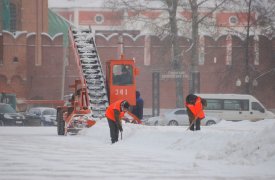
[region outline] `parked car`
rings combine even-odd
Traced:
[[[275,117],[274,113],[273,113],[265,108],[261,102],[251,95],[243,94],[196,94],[206,100],[207,104],[207,107],[205,107],[204,112],[209,115],[216,117],[221,118],[225,120],[232,121],[248,120],[255,121],[265,119],[274,119]]]
[[[162,114],[161,116],[156,117],[152,117],[145,121],[144,122],[145,125],[152,125],[157,126],[155,125],[168,126],[188,126],[189,124],[189,120],[186,109],[184,108],[176,108],[178,109],[174,109]],[[209,116],[205,115],[207,116],[201,121],[201,125],[209,126],[217,123],[220,122],[221,119],[214,117]]]
[[[11,105],[3,103],[0,103],[0,126],[24,126],[24,122],[25,118],[22,114],[16,112],[16,110],[11,107]]]
[[[150,117],[146,119],[143,119],[143,124],[146,125],[153,126],[157,126],[159,122],[158,122],[160,118],[160,116],[156,116],[154,117]]]
[[[57,110],[55,108],[45,107],[32,107],[34,108],[30,108],[26,113],[29,117],[35,118],[39,118],[41,121],[41,125],[44,126],[56,126],[57,124],[56,118]]]
[[[35,115],[26,113],[27,112],[22,112],[22,114],[23,114],[25,118],[24,122],[24,126],[41,126],[42,122],[40,118]]]

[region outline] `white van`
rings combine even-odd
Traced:
[[[205,112],[207,115],[217,117],[226,120],[236,121],[241,120],[249,120],[254,121],[264,119],[275,119],[275,115],[271,112],[266,110],[264,106],[254,97],[250,95],[240,94],[195,94],[207,100],[207,107],[205,107]]]

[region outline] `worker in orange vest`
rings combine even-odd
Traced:
[[[190,126],[190,130],[194,131],[195,130],[200,130],[200,125],[201,121],[205,116],[203,109],[204,106],[206,106],[206,101],[198,96],[197,96],[193,94],[189,94],[186,98],[186,103],[185,103],[187,110],[187,112],[189,119]]]
[[[125,100],[119,100],[111,104],[110,104],[106,111],[105,115],[106,115],[108,122],[110,130],[110,134],[112,143],[114,143],[118,141],[119,131],[122,132],[123,130],[121,122],[121,118],[125,115],[123,114],[128,111],[130,106],[128,102]]]

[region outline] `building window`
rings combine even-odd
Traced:
[[[226,41],[226,65],[232,65],[232,38],[230,34],[228,36],[227,34]]]
[[[237,16],[231,16],[230,15],[229,20],[230,25],[236,25],[238,23],[238,19]]]
[[[0,39],[0,65],[4,64],[3,63],[3,37],[1,34]]]
[[[145,38],[144,53],[144,64],[145,66],[149,66],[151,63],[151,37],[148,35],[146,35]]]
[[[96,14],[95,18],[94,19],[97,25],[98,24],[102,24],[104,21],[104,16],[101,14]]]
[[[13,59],[13,63],[18,63],[19,62],[18,57],[14,57]]]
[[[15,32],[17,29],[16,25],[17,23],[17,8],[15,4],[11,3],[10,6],[10,30],[11,32]]]
[[[254,61],[254,65],[259,65],[260,64],[259,51],[259,38],[256,34],[254,37],[254,52],[255,56],[254,59],[255,57]]]
[[[128,85],[133,84],[133,67],[130,65],[114,65],[113,68],[113,85]]]
[[[201,36],[199,39],[199,65],[204,65],[205,59],[205,41],[204,36]]]

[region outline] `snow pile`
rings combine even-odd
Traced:
[[[247,133],[243,133],[243,135],[240,135],[234,139],[228,141],[226,145],[224,150],[222,151],[221,156],[229,160],[232,159],[232,163],[237,163],[256,165],[265,161],[271,161],[275,162],[275,130],[274,132],[275,127],[274,120],[267,120],[267,122],[260,121],[255,123],[254,125],[259,127],[259,131],[255,131],[255,133],[251,132]],[[236,158],[238,161],[236,162]]]
[[[79,135],[71,136],[57,136],[56,127],[0,127],[0,140],[1,144],[0,153],[0,179],[26,179],[30,180],[39,179],[59,179],[57,180],[79,179],[182,179],[275,179],[275,174],[274,170],[275,164],[275,120],[272,119],[255,122],[244,121],[238,122],[233,122],[221,121],[219,124],[207,127],[203,126],[201,131],[195,132],[187,131],[187,126],[176,127],[166,126],[147,126],[131,124],[127,123],[123,125],[124,130],[122,140],[115,144],[110,144],[109,129],[106,120],[101,120],[94,126],[81,132]]]

